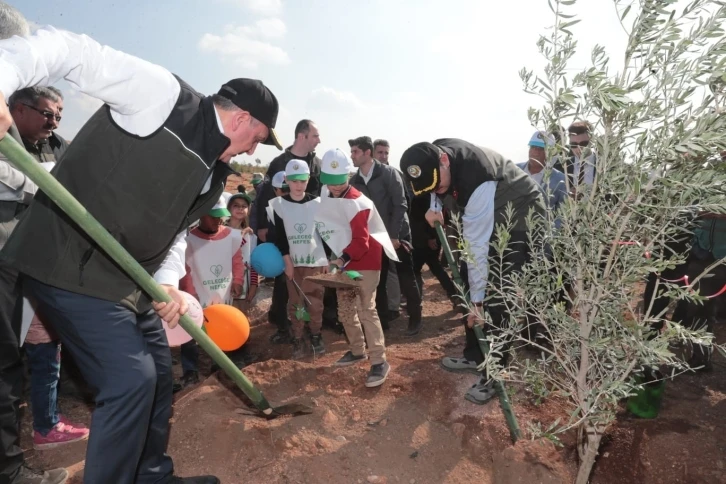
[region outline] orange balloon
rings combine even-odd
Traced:
[[[249,337],[250,331],[250,327],[248,319],[240,310],[230,305],[219,304],[209,306],[204,309],[204,328],[207,334],[222,351],[233,351],[245,344]]]

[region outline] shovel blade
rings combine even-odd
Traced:
[[[272,407],[273,412],[269,415],[265,415],[269,419],[273,419],[277,417],[285,415],[296,416],[312,414],[314,410],[310,406],[299,403],[293,403],[289,404],[283,405],[276,407]]]

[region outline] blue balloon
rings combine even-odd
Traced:
[[[259,245],[253,250],[250,259],[251,266],[261,275],[268,278],[274,278],[280,275],[284,272],[284,261],[281,253],[275,244],[267,242]]]

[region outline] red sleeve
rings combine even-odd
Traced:
[[[370,237],[368,227],[368,219],[370,214],[370,210],[363,210],[358,213],[350,222],[352,234],[352,239],[349,245],[343,250],[343,254],[350,260],[358,261],[365,256],[369,249],[369,241]]]
[[[195,299],[199,299],[193,284],[190,267],[187,263],[186,268],[186,273],[184,277],[180,280],[179,285],[179,289],[192,295]]]
[[[242,284],[244,280],[244,270],[245,270],[243,261],[242,256],[241,248],[239,248],[233,256],[232,261],[232,278],[234,284]]]

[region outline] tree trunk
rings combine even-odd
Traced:
[[[602,435],[593,424],[585,423],[583,425],[585,428],[580,433],[580,441],[578,444],[580,459],[580,463],[575,483],[578,484],[587,484],[598,453]]]

